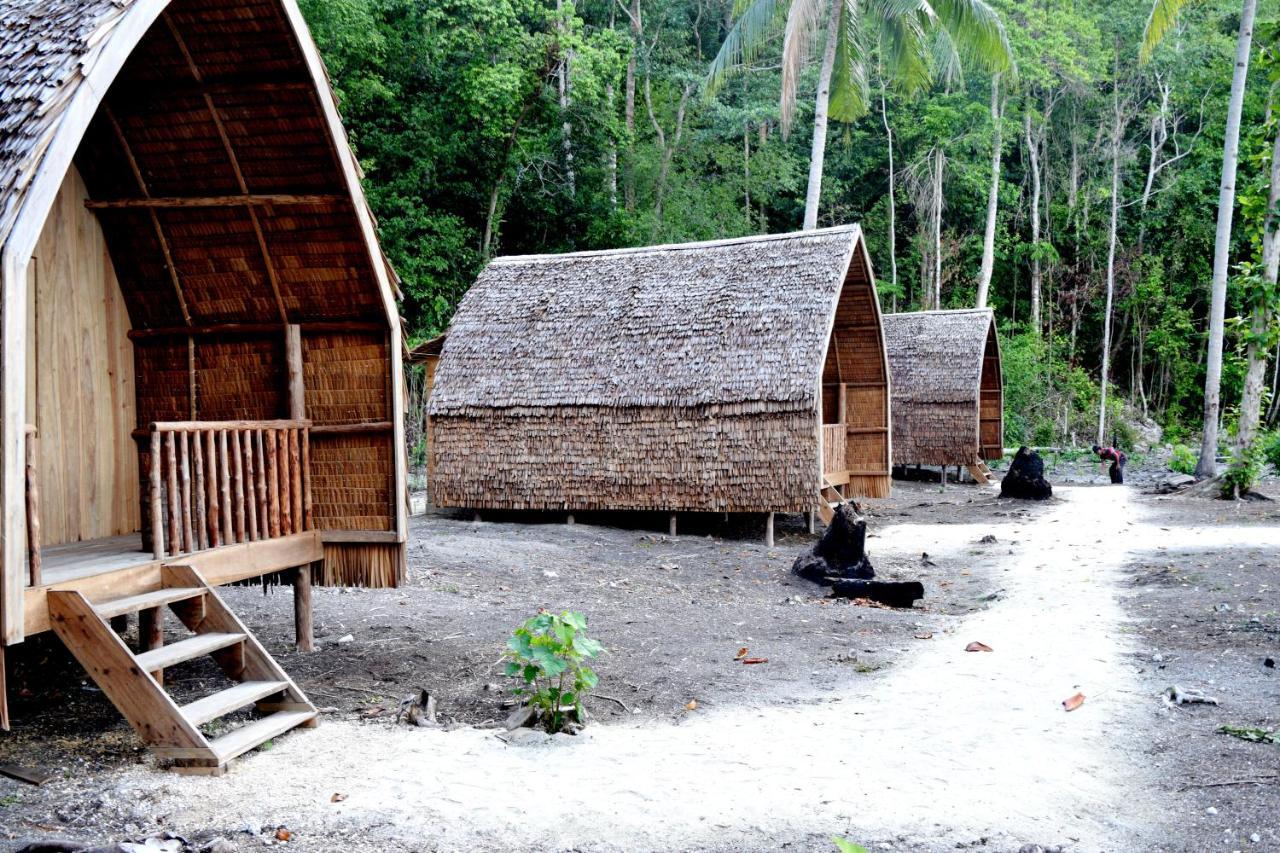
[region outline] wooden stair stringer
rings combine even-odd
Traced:
[[[164,757],[209,761],[216,758],[207,739],[198,728],[187,720],[175,702],[149,673],[140,668],[133,653],[81,592],[74,590],[49,590],[47,599],[53,630],[102,691],[121,712],[141,739],[154,751]]]

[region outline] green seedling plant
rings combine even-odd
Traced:
[[[507,642],[505,675],[520,680],[513,693],[525,699],[549,734],[561,731],[569,720],[565,709],[571,709],[577,719],[582,720],[582,700],[598,684],[598,676],[586,663],[605,650],[600,643],[586,635],[587,619],[579,612],[565,611],[558,615],[542,610],[517,628]]]

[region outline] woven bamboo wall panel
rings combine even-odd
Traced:
[[[852,429],[882,427],[886,426],[886,404],[884,388],[848,388],[846,392],[846,423]]]
[[[265,317],[278,316],[262,253],[257,245],[253,225],[247,212],[241,208],[177,210],[158,211],[157,215],[167,239],[192,321],[198,325],[222,322],[259,322]]]
[[[848,433],[846,439],[846,455],[850,470],[867,472],[884,471],[887,479],[889,466],[886,442],[888,437],[885,433]]]
[[[316,320],[333,319],[379,319],[383,309],[378,293],[360,285],[374,275],[349,206],[340,204],[325,207],[296,205],[263,208],[259,216],[289,316]]]
[[[129,320],[100,227],[82,203],[88,191],[74,168],[67,175],[38,242],[29,275],[28,334],[28,423],[37,426],[36,461],[41,500],[41,538],[44,546],[133,532],[138,526],[138,482],[133,444],[129,436],[136,420],[135,377],[132,347],[126,336]]]
[[[814,411],[799,411],[728,415],[707,408],[571,407],[514,415],[493,409],[486,417],[432,417],[432,502],[439,506],[545,510],[562,509],[586,510],[601,509],[716,511],[805,511],[814,505],[818,472]]]
[[[206,76],[234,74],[250,68],[264,74],[278,74],[295,69],[300,59],[296,46],[288,35],[280,5],[270,0],[238,0],[234,4],[222,0],[182,0],[173,4],[170,14],[185,40],[194,61]]]
[[[172,280],[148,212],[137,210],[113,210],[99,212],[98,220],[103,230],[133,327],[180,325],[185,322]]]
[[[335,170],[317,165],[326,163],[329,156],[322,118],[315,110],[313,96],[310,89],[278,87],[266,90],[237,90],[219,95],[217,106],[246,183],[258,193],[338,193],[343,189],[340,174]],[[349,223],[351,218],[348,213],[342,220]]]
[[[285,393],[285,367],[282,340],[278,338],[249,337],[245,338],[217,338],[197,340],[195,348],[197,376],[196,385],[196,413],[199,420],[265,420],[288,416],[288,408]]]
[[[307,416],[319,425],[351,424],[391,420],[387,387],[390,368],[390,352],[384,335],[361,333],[307,335],[303,341],[305,398]]]
[[[391,487],[393,456],[390,435],[352,435],[348,436],[330,436],[312,441],[310,455],[315,523],[319,529],[387,530],[392,528],[392,500]]]
[[[192,413],[192,402],[190,394],[190,369],[188,347],[186,339],[174,340],[158,339],[134,342],[138,428],[146,428],[151,422],[164,421],[189,420]]]

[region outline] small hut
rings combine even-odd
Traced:
[[[0,8],[0,240],[3,251],[3,347],[0,632],[6,645],[52,628],[152,748],[194,772],[218,772],[236,755],[289,728],[314,721],[315,709],[215,594],[216,586],[293,569],[299,647],[310,648],[310,581],[393,585],[403,573],[405,529],[401,345],[394,277],[382,254],[323,66],[294,0],[2,0]],[[162,669],[211,653],[236,684],[192,705],[177,707],[164,691]],[[213,741],[198,726],[245,705],[256,705],[264,718]],[[108,623],[138,613],[139,649],[128,649]],[[193,634],[167,646],[164,617],[170,609]]]
[[[999,459],[1003,453],[1003,408],[1000,351],[992,310],[976,309],[889,314],[884,316],[884,332],[893,386],[893,461],[895,465],[966,466],[980,483],[989,481],[983,460]]]
[[[808,232],[632,249],[502,258],[490,262],[458,307],[441,354],[429,406],[432,435],[430,489],[434,505],[483,509],[704,511],[766,513],[826,509],[819,496],[824,483],[863,496],[886,496],[890,481],[888,374],[871,265],[857,225]]]

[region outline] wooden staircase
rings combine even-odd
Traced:
[[[833,484],[824,475],[820,489],[820,500],[818,508],[819,516],[824,524],[829,525],[834,517],[835,511],[842,503],[848,503],[848,499],[844,497],[837,486]]]
[[[979,460],[977,463],[966,466],[968,471],[977,483],[987,485],[995,484],[999,481],[984,461]]]
[[[53,630],[156,755],[171,762],[178,773],[221,775],[231,760],[294,728],[316,726],[318,714],[316,708],[195,569],[184,565],[165,565],[162,570],[162,588],[118,599],[91,602],[78,590],[49,590],[48,603]],[[163,687],[163,669],[210,654],[234,685],[185,705],[178,705]],[[179,641],[134,653],[110,625],[111,618],[140,612],[140,633],[160,637],[160,619],[166,605],[192,634]],[[214,738],[199,727],[252,704],[263,716]],[[144,615],[154,628],[148,632],[141,630]]]

